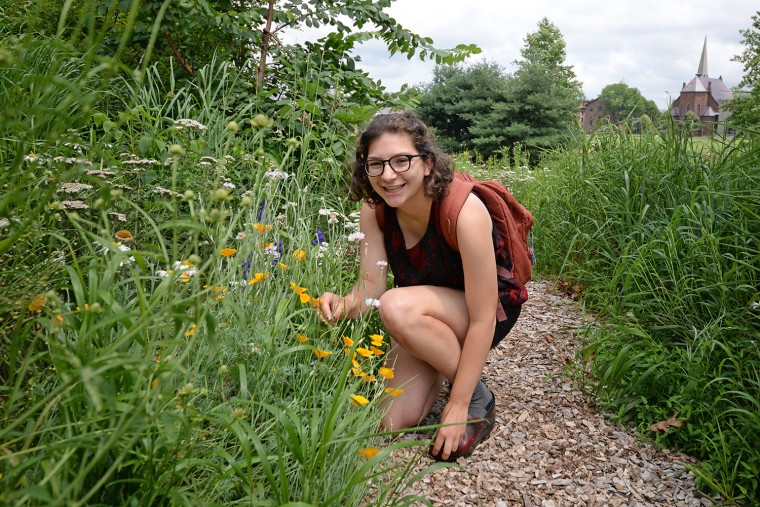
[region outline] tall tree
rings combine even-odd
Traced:
[[[442,147],[448,150],[461,152],[475,149],[473,135],[470,129],[480,116],[489,114],[493,105],[498,99],[507,79],[504,69],[496,63],[481,62],[467,67],[461,65],[451,66],[440,65],[435,68],[432,82],[422,87],[417,111],[421,118],[433,128]]]
[[[535,157],[540,150],[561,144],[573,130],[578,128],[578,109],[583,97],[582,88],[571,66],[565,64],[566,45],[559,29],[544,17],[538,24],[537,30],[527,35],[521,53],[522,59],[515,62],[517,70],[502,91],[502,99],[495,103],[490,114],[483,116],[476,121],[471,130],[474,135],[474,143],[484,155],[492,154],[503,147],[512,148],[517,142],[525,145]]]
[[[360,58],[353,54],[355,47],[369,40],[383,41],[389,53],[453,64],[480,50],[475,46],[462,44],[450,50],[437,49],[432,40],[407,30],[386,12],[392,0],[134,0],[71,0],[57,3],[61,16],[61,22],[34,25],[35,29],[50,35],[58,31],[81,44],[88,51],[98,50],[104,58],[112,57],[131,68],[142,68],[155,64],[165,76],[172,74],[170,84],[176,79],[216,79],[217,75],[197,76],[200,69],[212,62],[223,62],[225,71],[240,75],[234,96],[237,103],[219,105],[227,109],[247,107],[255,100],[257,111],[275,117],[282,131],[300,135],[313,128],[329,128],[331,121],[350,125],[369,117],[381,106],[409,102],[404,91],[389,94],[383,85],[361,69]],[[328,27],[328,34],[318,40],[300,43],[288,41],[288,33],[303,27]],[[28,13],[49,12],[56,4],[53,0],[9,0]],[[88,26],[96,26],[97,37],[82,37]],[[19,22],[12,25],[18,32],[26,31],[29,26]]]
[[[603,88],[598,98],[603,107],[603,114],[610,117],[610,120],[613,124],[622,121],[635,119],[647,114],[650,118],[655,119],[659,116],[659,110],[654,101],[646,99],[637,88],[633,88],[621,82],[609,85]]]
[[[748,93],[737,92],[735,98],[727,103],[725,107],[733,113],[729,120],[733,125],[748,127],[756,127],[760,122],[760,10],[752,17],[753,23],[750,29],[739,30],[743,37],[742,44],[746,47],[742,53],[731,58],[743,64],[744,77],[738,86],[750,88]]]

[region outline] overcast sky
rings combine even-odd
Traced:
[[[606,85],[621,82],[637,89],[661,109],[667,105],[667,90],[675,100],[683,84],[693,78],[697,70],[705,37],[708,51],[708,73],[711,78],[721,76],[729,87],[737,86],[742,77],[742,65],[729,60],[743,51],[739,30],[752,27],[751,16],[760,10],[758,0],[534,0],[395,0],[387,12],[406,28],[419,35],[431,37],[438,48],[451,48],[461,43],[478,45],[483,51],[467,62],[487,61],[499,64],[511,73],[527,34],[535,31],[540,20],[545,16],[560,29],[566,44],[566,64],[572,66],[587,98],[595,98]],[[390,59],[383,43],[373,42],[364,44],[358,52],[362,59],[361,68],[383,83],[391,91],[397,91],[404,83],[417,84],[431,81],[434,64],[397,56]],[[300,34],[296,37],[303,40],[308,34]]]

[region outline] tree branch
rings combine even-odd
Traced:
[[[164,32],[163,31],[163,35],[166,40],[171,48],[174,55],[182,66],[183,66],[190,75],[194,75],[194,71],[185,61],[180,54],[179,50],[173,42],[168,33]]]
[[[265,75],[266,65],[266,60],[270,39],[273,35],[271,30],[274,6],[274,0],[269,0],[267,20],[266,25],[263,31],[262,45],[261,50],[260,60],[257,73],[256,91],[258,94]]]

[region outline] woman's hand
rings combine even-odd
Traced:
[[[321,304],[317,310],[318,314],[318,319],[324,323],[330,324],[335,322],[343,316],[345,309],[345,304],[340,304],[343,298],[337,294],[329,292],[325,292],[320,296]]]
[[[442,415],[441,423],[448,426],[441,427],[437,432],[432,451],[432,454],[444,460],[448,459],[451,453],[457,450],[465,432],[466,424],[468,420],[468,405],[463,406],[449,402],[444,409]]]

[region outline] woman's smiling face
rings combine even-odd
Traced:
[[[423,183],[425,176],[429,175],[431,163],[423,157],[413,157],[411,161],[411,165],[408,171],[398,173],[392,170],[388,162],[384,164],[382,175],[369,177],[372,187],[388,205],[397,208],[412,199],[416,199],[420,195],[424,197]],[[418,151],[409,135],[386,133],[373,140],[369,146],[367,160],[388,160],[397,155],[417,155]]]

